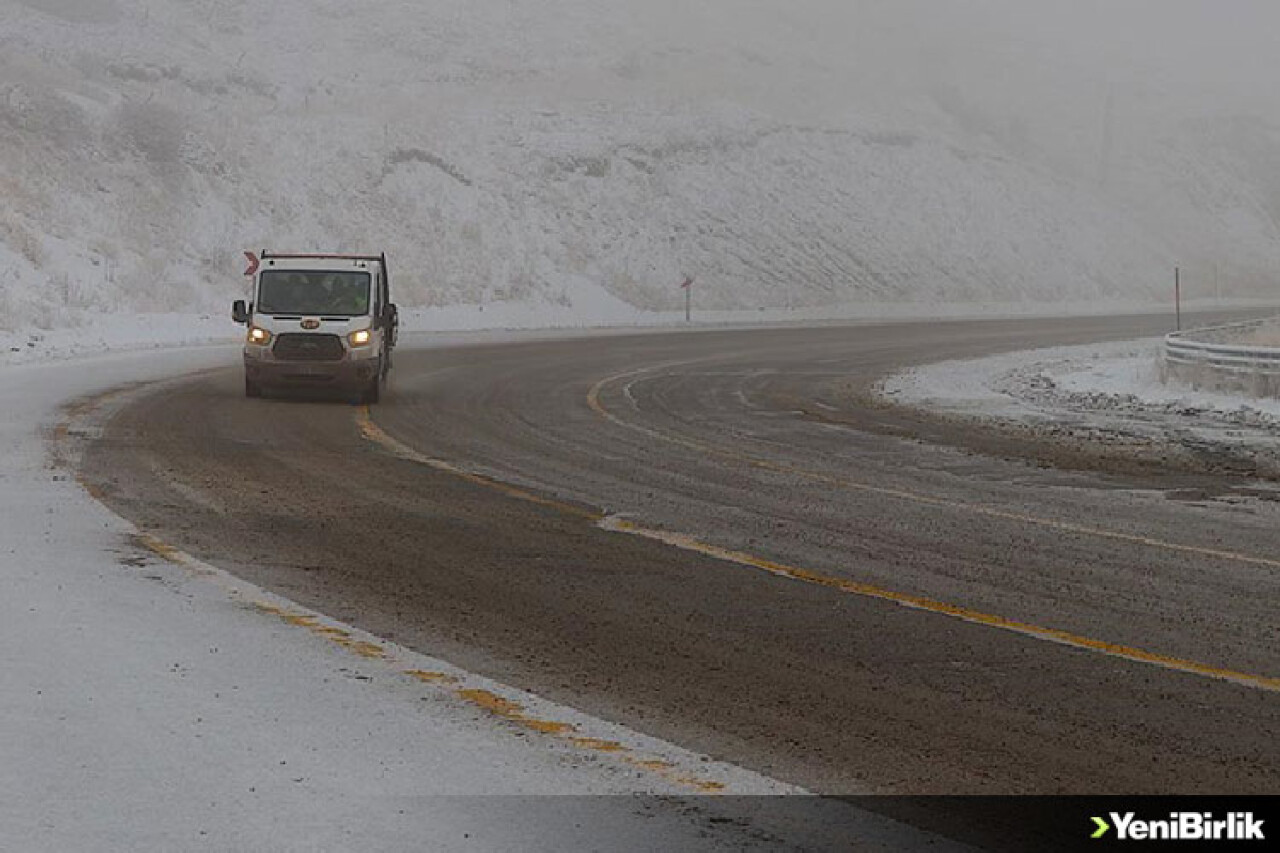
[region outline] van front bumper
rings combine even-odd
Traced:
[[[246,377],[251,382],[261,387],[277,389],[303,389],[307,388],[357,390],[366,387],[381,371],[381,359],[376,357],[357,359],[346,358],[341,361],[287,361],[254,357],[246,353],[244,359]]]

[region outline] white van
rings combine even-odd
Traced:
[[[292,254],[263,251],[259,257],[250,256],[253,279],[252,301],[236,300],[231,311],[234,321],[249,326],[244,347],[245,395],[252,398],[272,390],[327,389],[356,397],[363,403],[377,403],[389,369],[398,331],[398,311],[390,299],[389,273],[385,255]]]

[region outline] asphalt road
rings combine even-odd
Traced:
[[[86,452],[82,474],[114,509],[178,547],[341,620],[600,716],[819,791],[834,793],[1272,793],[1280,791],[1280,504],[1257,499],[1182,501],[1189,476],[1221,493],[1238,474],[1176,473],[1071,455],[1068,469],[1050,466],[1052,448],[1014,444],[972,427],[935,422],[869,402],[866,389],[884,372],[908,364],[1045,344],[1134,337],[1163,329],[1164,318],[1095,319],[701,331],[400,351],[390,394],[371,412],[335,402],[244,399],[238,369],[205,374],[134,396]]]

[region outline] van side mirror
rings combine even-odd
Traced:
[[[248,322],[250,318],[250,312],[244,300],[237,300],[233,303],[232,310],[232,317],[233,321],[239,324],[244,324]]]

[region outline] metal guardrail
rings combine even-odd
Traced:
[[[1274,393],[1280,386],[1280,346],[1229,343],[1273,327],[1280,340],[1280,317],[1166,334],[1164,342],[1164,359],[1168,369],[1195,385],[1249,385],[1254,393]]]

